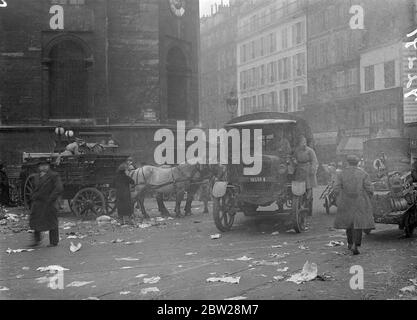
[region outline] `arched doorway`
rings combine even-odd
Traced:
[[[52,47],[49,56],[50,60],[49,77],[49,114],[50,118],[60,119],[64,118],[84,118],[88,117],[88,82],[87,57],[83,47],[73,40],[63,40]]]
[[[187,68],[187,63],[186,58],[182,51],[177,46],[168,51],[167,62],[167,117],[171,120],[188,120],[188,106],[187,102],[188,88],[188,83],[190,76],[190,74]]]

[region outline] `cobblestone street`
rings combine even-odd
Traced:
[[[328,247],[329,241],[346,241],[343,232],[332,229],[333,216],[326,216],[320,202],[316,204],[314,217],[310,218],[308,232],[299,235],[285,228],[286,220],[280,217],[265,217],[249,218],[239,215],[231,232],[223,234],[220,239],[211,239],[211,235],[218,233],[211,216],[203,213],[203,205],[195,201],[193,217],[165,220],[157,219],[156,203],[149,201],[146,205],[154,218],[149,224],[140,224],[136,227],[105,226],[100,228],[95,221],[79,222],[66,213],[60,219],[61,244],[56,248],[46,248],[47,239],[44,239],[43,246],[31,252],[7,253],[8,248],[13,250],[26,248],[31,236],[25,231],[14,233],[5,225],[1,226],[0,255],[1,259],[0,294],[1,299],[195,299],[225,299],[238,297],[253,299],[416,299],[415,293],[401,293],[401,289],[412,285],[409,279],[415,279],[417,272],[417,242],[416,238],[406,239],[396,226],[379,225],[371,235],[365,237],[361,255],[356,257],[346,254],[346,247]],[[44,278],[49,275],[36,269],[56,264],[67,269],[64,273],[64,290],[51,290]],[[315,280],[299,285],[285,280],[301,270],[306,261],[317,263],[319,277]],[[354,291],[350,289],[349,282],[352,276],[349,272],[351,267],[360,264],[364,269],[364,290]],[[208,283],[207,278],[226,276],[240,277],[238,284],[216,282]],[[70,253],[70,242],[83,244],[78,252]],[[82,239],[68,239],[72,235]]]

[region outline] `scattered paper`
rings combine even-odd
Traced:
[[[198,254],[194,252],[190,252],[185,254],[187,256],[197,255]]]
[[[133,258],[127,257],[129,258],[117,258],[116,261],[126,261],[130,262],[134,261],[138,261],[141,260],[137,258]]]
[[[417,286],[417,278],[413,279],[409,279],[409,281],[413,283],[413,285]]]
[[[325,246],[330,247],[335,247],[344,246],[344,242],[342,241],[331,241]]]
[[[161,291],[156,287],[149,287],[151,288],[147,288],[141,289],[141,294],[144,295],[151,293],[157,293]]]
[[[94,281],[85,282],[81,281],[76,281],[72,282],[65,287],[80,287],[85,286],[89,284],[94,283]]]
[[[271,236],[276,236],[280,234],[278,231],[276,231],[272,233]]]
[[[307,261],[304,266],[302,272],[294,274],[288,279],[285,281],[293,282],[297,284],[301,284],[305,282],[311,281],[317,278],[318,270],[317,264],[313,263],[310,263]]]
[[[120,292],[120,295],[128,295],[132,292],[128,291],[124,291]]]
[[[75,253],[81,249],[82,245],[83,244],[79,243],[76,245],[72,244],[74,243],[72,241],[70,247],[70,252],[73,253]]]
[[[283,254],[277,253],[272,253],[268,255],[269,257],[274,258],[280,259],[290,255],[289,253],[281,253]]]
[[[237,258],[236,261],[250,261],[254,259],[246,256],[242,256],[244,257]]]
[[[96,297],[89,297],[85,299],[82,300],[92,300],[99,301],[100,299]]]
[[[115,239],[117,240],[113,240],[110,242],[115,243],[122,243],[125,241],[122,239]]]
[[[278,267],[277,272],[287,272],[289,269],[289,267],[285,267],[283,268],[279,268]]]
[[[155,284],[159,282],[161,278],[159,277],[152,277],[150,278],[144,278],[143,281],[145,284]]]
[[[144,229],[152,227],[152,225],[151,224],[143,223],[144,224],[139,224],[138,226],[139,228]]]
[[[26,271],[31,269],[28,267],[21,267],[23,268],[21,269]]]
[[[213,278],[209,278],[205,281],[210,282],[220,282],[232,284],[239,284],[240,280],[241,277],[211,277]]]
[[[4,286],[0,286],[0,291],[9,291],[9,288],[8,288]]]
[[[135,277],[136,278],[143,278],[149,275],[147,274],[140,274]]]
[[[412,293],[416,292],[416,286],[414,285],[410,286],[408,286],[401,289],[399,290],[403,293]]]
[[[259,261],[253,261],[254,266],[255,265],[270,266],[278,266],[282,264],[286,264],[288,262],[284,261],[278,261],[280,262],[272,261],[268,261],[263,260]]]
[[[216,235],[211,235],[211,239],[214,240],[222,238],[221,237],[221,235],[219,234],[214,234]]]
[[[303,245],[300,245],[298,248],[302,250],[307,250],[310,248]]]
[[[5,251],[9,254],[15,253],[30,252],[35,250],[33,249],[17,249],[13,250],[9,248]]]
[[[37,268],[37,271],[44,272],[56,273],[57,272],[68,271],[69,269],[63,267],[58,265],[50,265],[52,266],[42,267]]]
[[[277,281],[280,281],[284,279],[284,277],[282,276],[274,276],[273,279]]]
[[[273,245],[272,248],[282,248],[282,245]]]
[[[124,270],[130,269],[132,269],[134,268],[130,266],[127,266],[120,268]]]
[[[241,296],[236,296],[238,297],[227,298],[223,300],[227,300],[234,301],[243,300],[247,300],[247,297]]]

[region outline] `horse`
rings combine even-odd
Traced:
[[[135,183],[135,191],[133,195],[134,201],[139,203],[142,213],[145,218],[149,218],[144,205],[144,199],[146,194],[150,192],[156,192],[157,194],[156,200],[157,200],[159,210],[163,216],[169,216],[169,213],[164,204],[162,195],[176,193],[176,203],[175,212],[177,216],[180,216],[180,205],[184,197],[186,191],[190,188],[192,184],[198,182],[201,176],[201,165],[198,163],[194,164],[186,163],[173,167],[162,167],[146,166],[130,171],[129,175]]]
[[[204,206],[204,210],[203,213],[205,214],[209,213],[208,203],[211,199],[211,191],[216,180],[224,180],[226,173],[226,167],[221,165],[211,164],[208,165],[202,165],[200,172],[201,172],[200,181],[191,184],[189,188],[186,190],[187,194],[187,198],[185,208],[185,216],[191,215],[192,205],[193,200],[195,200],[195,196],[199,194],[199,200],[203,202]],[[182,197],[178,197],[176,201],[181,201]],[[181,206],[181,202],[177,202],[177,206]]]

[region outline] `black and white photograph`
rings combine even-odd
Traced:
[[[254,317],[267,313],[263,302],[283,300],[312,301],[417,300],[417,118],[417,0],[0,0],[0,301],[69,300],[133,301],[153,319],[164,316],[174,319],[214,318],[228,315]]]

